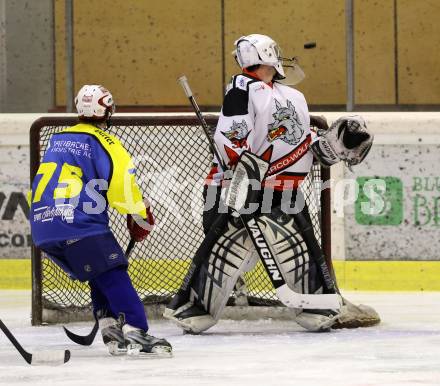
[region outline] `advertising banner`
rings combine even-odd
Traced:
[[[1,148],[0,161],[0,258],[30,258],[30,248],[31,242],[30,229],[28,221],[29,208],[26,199],[26,194],[29,187],[29,146],[8,146]]]
[[[354,173],[347,171],[345,177],[356,182],[350,188],[355,194],[354,204],[345,207],[345,239],[347,260],[440,260],[440,175],[438,165],[440,157],[440,144],[424,143],[416,138],[413,143],[395,144],[375,144],[364,162],[354,168]],[[400,139],[396,135],[396,142]]]

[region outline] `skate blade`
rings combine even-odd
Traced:
[[[120,347],[118,343],[116,342],[110,342],[106,344],[106,345],[110,354],[113,356],[117,356],[126,355],[127,353],[127,348],[125,347]]]
[[[143,346],[139,344],[132,344],[127,346],[127,355],[133,358],[142,358],[146,359],[151,358],[151,359],[156,358],[169,358],[173,356],[171,347],[165,346],[157,346],[153,347],[151,352],[145,352],[141,351]]]

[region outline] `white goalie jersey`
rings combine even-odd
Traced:
[[[231,167],[235,165],[242,151],[247,150],[255,154],[270,163],[264,186],[271,187],[276,190],[296,189],[311,169],[313,156],[309,149],[311,141],[310,119],[306,101],[302,93],[292,88],[277,82],[269,85],[246,74],[241,74],[233,77],[232,82],[228,85],[214,138],[221,155],[226,164]],[[223,172],[214,159],[214,166],[207,179],[207,184],[219,184],[223,177]]]

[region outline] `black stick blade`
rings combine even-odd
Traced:
[[[85,346],[90,346],[93,342],[99,329],[99,325],[98,320],[95,320],[94,326],[92,330],[88,335],[84,336],[78,335],[74,333],[69,330],[64,326],[63,327],[64,330],[69,339],[73,341],[74,343]],[[132,251],[136,243],[134,239],[131,238],[126,250],[125,254],[127,259],[129,258]]]
[[[75,343],[85,346],[90,346],[93,342],[97,333],[99,326],[98,321],[96,321],[92,330],[88,335],[84,336],[78,335],[70,331],[65,327],[63,325],[63,328],[66,334],[69,338],[71,340]]]

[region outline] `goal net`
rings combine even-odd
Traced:
[[[204,132],[196,117],[189,115],[144,115],[140,116],[114,116],[109,132],[119,138],[132,157],[137,169],[137,179],[142,191],[151,200],[156,220],[156,228],[144,242],[136,244],[130,256],[129,274],[140,297],[149,309],[150,317],[154,317],[154,309],[158,310],[157,305],[167,303],[179,288],[192,258],[203,238],[202,220],[203,204],[202,192],[204,180],[210,168],[212,158]],[[37,248],[32,247],[32,323],[39,324],[46,322],[63,322],[88,318],[92,315],[88,284],[72,280]],[[329,189],[321,190],[322,181],[328,179],[328,171],[315,164],[312,171],[302,185],[311,216],[315,233],[328,256],[330,245],[330,229]],[[77,123],[77,119],[72,117],[53,117],[36,120],[31,128],[31,180],[35,175],[51,135]],[[248,305],[280,305],[270,281],[262,265],[258,263],[252,271],[245,274]],[[126,248],[129,242],[129,236],[126,226],[126,218],[110,209],[111,228],[122,247]],[[207,115],[207,121],[213,128],[216,124],[217,116]],[[313,116],[310,123],[316,126],[320,121]],[[234,293],[230,301],[234,304]]]

